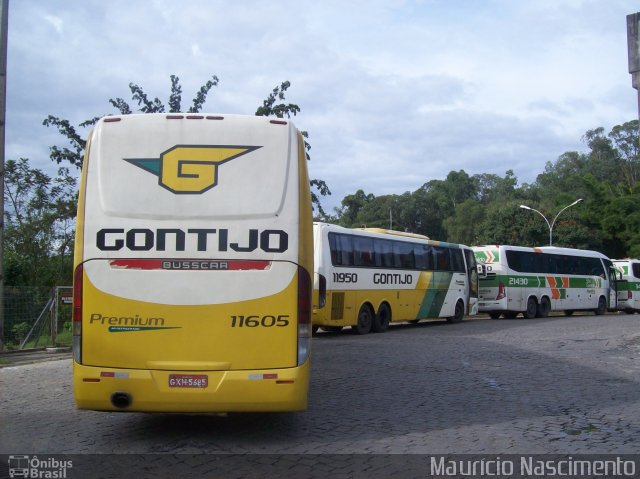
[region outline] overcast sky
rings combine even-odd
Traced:
[[[415,190],[427,181],[445,178],[449,171],[464,169],[468,174],[493,173],[501,176],[511,168],[521,183],[532,183],[547,163],[568,150],[586,150],[581,138],[587,130],[602,126],[606,130],[637,117],[637,96],[631,85],[627,59],[626,15],[640,11],[638,0],[366,0],[362,1],[124,0],[10,0],[8,57],[6,158],[28,157],[34,166],[53,172],[48,146],[64,144],[61,135],[41,123],[49,113],[69,120],[75,125],[89,118],[115,112],[107,99],[121,97],[132,103],[128,83],[138,83],[152,99],[157,96],[167,105],[171,73],[179,76],[183,89],[183,107],[186,111],[198,88],[215,74],[221,81],[210,93],[203,112],[252,114],[274,87],[286,79],[292,83],[286,101],[298,104],[302,111],[293,121],[310,135],[311,151],[310,176],[326,180],[334,195],[322,203],[330,211],[347,195],[362,189],[377,196]]]

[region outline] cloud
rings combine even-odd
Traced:
[[[171,73],[180,76],[185,109],[198,90],[215,73],[221,83],[211,91],[204,109],[215,112],[253,114],[271,90],[285,80],[292,81],[286,99],[303,109],[293,121],[310,134],[311,149],[310,175],[326,180],[335,195],[325,202],[330,209],[359,187],[377,195],[414,190],[428,180],[445,178],[449,171],[464,169],[468,174],[514,172],[521,182],[530,182],[564,151],[583,148],[581,138],[586,130],[602,126],[608,129],[636,117],[637,102],[627,71],[625,15],[637,10],[636,0],[575,0],[560,2],[553,0],[489,0],[485,2],[433,0],[319,2],[286,0],[277,4],[253,0],[232,3],[220,0],[151,1],[101,0],[21,0],[10,5],[7,108],[7,158],[29,157],[40,168],[52,168],[47,149],[62,139],[56,132],[41,125],[48,113],[68,119],[74,123],[113,111],[107,100],[118,96],[130,101],[129,82],[137,83],[152,97],[168,100]]]
[[[60,18],[56,16],[46,14],[43,18],[52,25],[58,34],[61,35],[63,32],[63,20]]]

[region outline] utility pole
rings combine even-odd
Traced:
[[[638,115],[640,119],[640,12],[633,14],[627,15],[628,58],[629,72],[632,76],[632,86],[637,90],[638,98]]]
[[[4,263],[3,259],[4,253],[4,176],[5,152],[6,97],[7,67],[8,17],[9,0],[0,0],[0,109],[0,216],[0,351],[4,351],[4,324],[5,320],[4,307]]]

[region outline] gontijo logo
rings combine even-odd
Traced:
[[[124,160],[140,168],[157,176],[159,185],[176,194],[200,194],[216,186],[218,182],[218,166],[262,147],[259,146],[199,145],[176,145],[160,154],[160,158],[124,158]]]

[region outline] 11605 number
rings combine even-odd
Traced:
[[[258,327],[286,327],[289,323],[289,315],[266,315],[262,316],[254,315],[250,315],[246,316],[242,315],[237,315],[231,316],[231,327],[245,327],[249,328]]]

